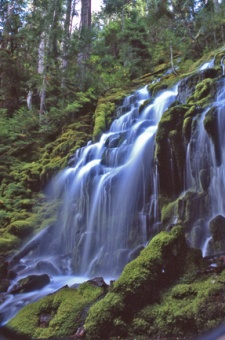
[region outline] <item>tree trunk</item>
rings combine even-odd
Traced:
[[[62,76],[61,87],[64,88],[65,86],[65,75],[68,65],[68,51],[70,36],[70,28],[71,14],[72,0],[67,0],[66,9],[66,16],[64,24],[64,35],[63,40],[62,63]]]
[[[81,0],[81,14],[80,29],[87,28],[87,29],[91,27],[91,0]]]
[[[220,8],[219,9],[219,4],[218,0],[213,0],[214,4],[214,10],[217,14],[219,12]]]
[[[44,114],[45,108],[46,89],[45,68],[45,56],[46,38],[43,32],[41,38],[39,45],[38,52],[38,73],[42,78],[42,85],[40,91],[40,118],[41,120],[41,116]]]

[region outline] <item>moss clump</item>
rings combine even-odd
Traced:
[[[196,85],[195,90],[192,96],[189,97],[187,102],[190,104],[194,104],[198,106],[204,107],[208,105],[208,103],[212,100],[216,93],[216,89],[214,80],[209,78],[206,78]]]
[[[132,334],[138,335],[140,334],[144,334],[148,336],[161,337],[159,336],[168,337],[191,336],[196,335],[213,327],[217,326],[222,322],[225,315],[225,308],[223,302],[218,298],[223,296],[224,290],[219,278],[213,280],[210,278],[203,281],[201,280],[196,280],[196,282],[191,284],[179,284],[162,294],[161,303],[148,306],[141,310],[135,317],[131,326]]]
[[[33,338],[43,338],[62,337],[72,335],[77,331],[78,327],[81,327],[85,319],[87,308],[97,299],[103,294],[103,289],[95,286],[89,283],[84,283],[77,289],[64,288],[55,293],[44,298],[36,302],[26,306],[18,313],[16,317],[11,320],[8,325],[11,328],[21,334],[27,335]]]
[[[0,236],[0,244],[1,254],[5,254],[6,255],[16,250],[21,244],[21,239],[20,241],[17,237],[6,232],[5,232],[1,235]]]
[[[168,85],[160,82],[159,83],[155,83],[150,85],[149,87],[148,85],[148,89],[152,96],[154,96],[160,91],[164,90],[168,88]]]
[[[116,107],[115,103],[109,102],[107,103],[103,102],[102,104],[101,99],[100,101],[95,112],[95,123],[94,127],[93,136],[94,141],[97,141],[102,133],[106,131],[107,128],[109,128],[109,126],[112,120],[113,115],[113,111],[114,113]]]
[[[134,312],[139,310],[148,303],[152,303],[158,299],[160,291],[163,287],[167,286],[176,279],[182,269],[182,264],[187,248],[183,232],[181,227],[175,227],[170,233],[166,232],[162,232],[153,238],[149,245],[145,248],[137,258],[126,266],[121,276],[115,284],[112,290],[108,293],[104,299],[96,303],[90,310],[85,323],[85,328],[88,339],[103,339],[113,335],[121,336],[125,336],[128,330],[128,326],[132,319]]]
[[[173,223],[173,219],[177,216],[178,211],[177,210],[178,204],[177,200],[175,201],[174,201],[164,205],[163,206],[161,210],[161,219],[163,226],[165,226],[169,224],[169,223]]]
[[[9,233],[22,239],[29,236],[33,231],[33,227],[30,224],[29,219],[28,221],[24,220],[19,220],[11,223],[8,229],[8,231]]]

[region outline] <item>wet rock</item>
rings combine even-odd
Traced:
[[[15,294],[23,293],[41,289],[45,286],[50,283],[50,279],[48,275],[46,274],[42,274],[44,275],[31,275],[27,277],[22,279],[11,289],[10,293]]]
[[[91,279],[86,282],[88,282],[94,285],[94,286],[101,287],[108,287],[108,285],[107,285],[102,277],[97,277],[92,279]]]
[[[203,191],[207,191],[209,187],[211,180],[211,176],[210,169],[202,169],[199,174],[199,178],[201,186]]]
[[[225,250],[225,217],[221,215],[218,215],[210,221],[210,225],[209,225],[212,236],[214,252],[220,252]]]
[[[0,292],[7,292],[8,289],[10,285],[10,280],[6,279],[0,279]]]
[[[40,315],[39,318],[39,327],[44,328],[48,327],[51,320],[52,320],[52,316],[53,315],[44,313]]]
[[[85,336],[85,330],[83,326],[81,327],[79,327],[75,335],[76,338],[81,338]]]
[[[53,264],[47,261],[39,261],[36,266],[35,269],[39,272],[46,273],[50,275],[59,275],[59,273],[57,269],[55,268]]]
[[[0,304],[2,304],[6,299],[6,294],[0,293]]]
[[[177,100],[181,102],[181,103],[185,103],[188,97],[190,97],[194,92],[197,84],[203,80],[207,78],[215,78],[217,75],[217,73],[215,69],[206,69],[202,71],[194,74],[186,78],[182,79],[180,83],[179,83]]]

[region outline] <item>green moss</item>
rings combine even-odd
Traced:
[[[21,243],[17,237],[13,235],[9,234],[6,232],[2,235],[0,235],[0,253],[6,255],[15,251],[18,246],[21,245]]]
[[[174,201],[164,205],[163,206],[161,210],[161,220],[164,227],[170,223],[172,223],[174,218],[177,214],[178,213],[177,208],[178,202],[176,201]]]
[[[9,322],[8,326],[19,333],[30,336],[33,338],[43,338],[62,337],[74,334],[83,323],[85,318],[87,308],[97,299],[103,294],[103,290],[88,283],[84,283],[77,289],[64,288],[55,293],[44,298],[36,302],[26,306]],[[50,316],[48,322],[43,321],[46,315]]]
[[[187,143],[189,143],[191,136],[192,119],[192,118],[193,117],[188,117],[184,119],[183,126],[183,134],[185,138]]]
[[[150,337],[172,337],[195,336],[200,333],[218,325],[222,322],[225,315],[225,308],[223,302],[219,300],[221,299],[224,293],[224,289],[222,283],[220,281],[224,275],[224,273],[219,277],[213,278],[197,279],[193,284],[178,284],[162,294],[160,304],[155,304],[145,307],[135,315],[130,328],[130,334],[137,336],[138,335],[144,334]]]
[[[193,94],[189,97],[187,103],[190,104],[194,104],[197,106],[206,107],[209,103],[214,97],[216,93],[215,81],[214,80],[210,78],[207,78],[203,80],[195,86],[195,90]]]
[[[176,227],[170,233],[162,232],[153,238],[149,245],[141,253],[137,258],[126,266],[120,278],[115,283],[112,289],[103,300],[96,303],[90,310],[85,323],[85,327],[88,339],[102,339],[115,334],[119,336],[127,332],[127,326],[132,318],[134,312],[140,309],[144,305],[156,301],[162,288],[170,284],[178,276],[181,269],[181,260],[180,253],[185,254],[186,246],[184,236],[181,227]],[[115,329],[115,325],[118,318],[120,320],[118,329]]]
[[[13,235],[22,239],[29,236],[33,231],[33,228],[29,221],[23,220],[19,220],[11,223],[8,228],[8,232]]]
[[[164,83],[160,82],[159,83],[155,83],[148,86],[148,89],[151,94],[153,97],[160,91],[164,90],[168,88],[168,85]]]
[[[109,126],[112,120],[113,114],[115,110],[116,106],[115,103],[109,102],[105,103],[100,100],[98,104],[97,108],[95,112],[95,122],[94,126],[93,137],[94,141],[97,141],[102,133],[106,131],[107,128],[109,128]]]

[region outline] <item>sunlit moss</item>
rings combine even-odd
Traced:
[[[186,245],[183,232],[181,227],[176,227],[170,233],[162,232],[153,238],[149,245],[141,253],[138,258],[126,265],[123,272],[120,277],[115,283],[113,288],[104,299],[96,303],[90,310],[85,323],[85,327],[88,339],[102,339],[111,335],[124,336],[128,330],[128,325],[133,317],[133,313],[141,309],[146,304],[155,302],[158,298],[161,289],[174,281],[182,268],[180,265],[182,260],[180,253],[185,254],[186,249]],[[118,318],[121,322],[117,322]]]
[[[31,337],[36,339],[43,338],[62,337],[75,334],[78,328],[81,327],[84,321],[88,307],[104,293],[103,289],[88,283],[84,283],[77,289],[64,288],[53,294],[45,297],[37,302],[27,305],[18,313],[16,317],[11,320],[8,325],[12,329],[17,331],[21,334],[28,335]],[[43,321],[47,315],[48,322]]]

